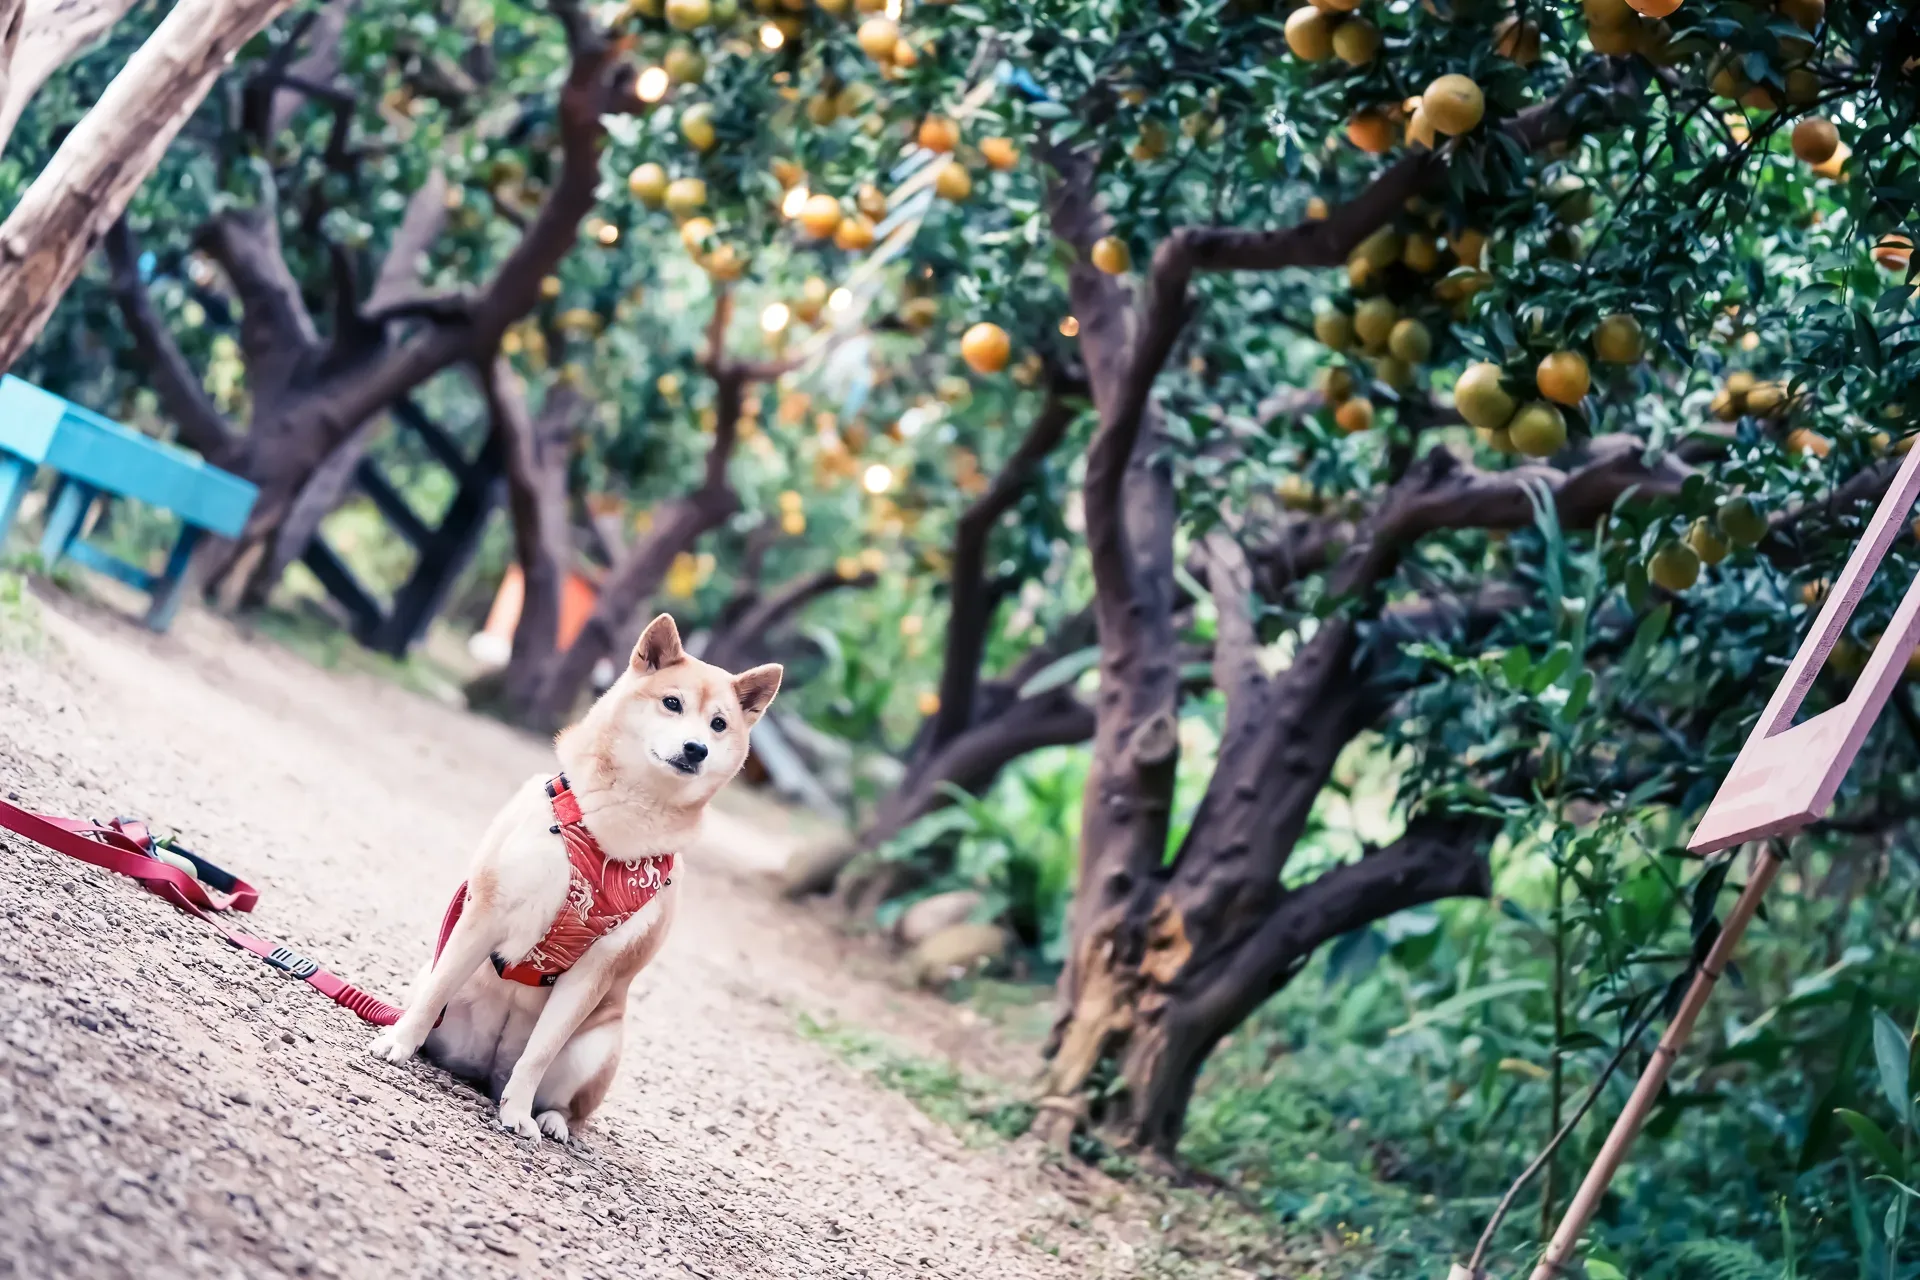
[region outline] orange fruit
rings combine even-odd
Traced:
[[[1568,434],[1564,417],[1558,408],[1543,401],[1535,401],[1519,409],[1507,425],[1508,436],[1517,451],[1526,456],[1538,458],[1550,457],[1565,446]]]
[[[1851,154],[1850,148],[1842,141],[1838,145],[1833,155],[1825,162],[1812,166],[1812,172],[1819,177],[1834,181],[1845,181],[1847,177],[1845,165]]]
[[[1469,228],[1448,234],[1447,243],[1463,267],[1480,268],[1487,241],[1486,233]]]
[[[1666,590],[1674,592],[1683,591],[1692,586],[1699,579],[1700,561],[1696,552],[1684,542],[1675,540],[1663,544],[1649,560],[1646,567],[1649,580]]]
[[[865,53],[876,62],[890,61],[900,37],[897,24],[884,16],[875,16],[862,21],[855,38]]]
[[[1638,321],[1630,315],[1616,313],[1603,319],[1595,331],[1593,341],[1596,354],[1603,362],[1623,365],[1637,363],[1643,358],[1645,347],[1644,334]]]
[[[1017,165],[1020,153],[1010,139],[1002,137],[992,137],[983,140],[980,144],[979,148],[983,157],[993,169],[1003,171],[1010,170]]]
[[[1483,93],[1477,83],[1466,75],[1448,74],[1436,78],[1421,97],[1421,108],[1436,130],[1449,136],[1456,136],[1469,132],[1479,125],[1484,115],[1485,106]]]
[[[1430,332],[1422,322],[1413,318],[1399,319],[1393,326],[1388,337],[1387,345],[1392,357],[1411,365],[1417,365],[1425,362],[1431,354],[1432,341]]]
[[[957,203],[965,201],[971,193],[972,182],[967,170],[956,162],[949,161],[935,177],[934,190],[939,197],[950,202]]]
[[[664,201],[668,187],[668,178],[663,167],[653,162],[637,166],[630,174],[628,180],[630,193],[649,208],[659,208]]]
[[[1352,375],[1344,365],[1334,365],[1322,369],[1315,375],[1315,386],[1328,404],[1337,405],[1343,403],[1352,396],[1354,389]]]
[[[871,247],[875,239],[875,224],[869,217],[863,214],[843,219],[834,234],[834,242],[837,248],[848,251],[860,251]]]
[[[1532,66],[1539,57],[1541,36],[1539,24],[1509,15],[1493,28],[1494,51],[1524,67]]]
[[[824,239],[832,236],[841,224],[843,214],[839,201],[830,195],[819,193],[808,196],[797,219],[809,235],[817,239]]]
[[[1536,383],[1541,396],[1562,405],[1575,405],[1586,395],[1590,385],[1590,371],[1584,358],[1575,352],[1562,350],[1551,353],[1540,361],[1536,371]]]
[[[959,126],[954,120],[936,115],[930,115],[923,120],[918,128],[917,139],[920,146],[928,150],[939,153],[952,152],[959,143]]]
[[[682,136],[696,151],[705,152],[716,146],[717,137],[711,104],[700,103],[689,107],[682,113],[678,123]]]
[[[1354,337],[1353,323],[1351,315],[1336,308],[1329,308],[1316,314],[1313,321],[1313,331],[1318,340],[1335,351],[1343,350],[1352,344]]]
[[[1003,328],[988,322],[980,322],[970,327],[962,337],[961,346],[962,359],[977,373],[983,375],[996,374],[1005,368],[1010,357],[1010,340]]]
[[[1375,411],[1371,401],[1363,397],[1354,397],[1346,400],[1337,407],[1334,415],[1336,424],[1343,433],[1351,435],[1366,431],[1373,425]]]
[[[1825,436],[1806,428],[1798,428],[1788,434],[1784,445],[1790,454],[1797,456],[1808,454],[1824,458],[1831,452],[1832,442]]]
[[[1381,34],[1378,28],[1364,19],[1354,18],[1341,23],[1332,33],[1331,44],[1334,55],[1350,66],[1362,66],[1372,61],[1378,52],[1381,42]]]
[[[1791,147],[1795,156],[1808,164],[1817,166],[1829,160],[1838,149],[1839,139],[1837,130],[1832,122],[1822,117],[1814,116],[1800,120],[1794,127],[1791,136]]]
[[[683,217],[704,204],[707,196],[706,185],[701,178],[679,178],[669,183],[664,191],[663,202],[669,212]]]
[[[1285,38],[1290,50],[1302,60],[1311,63],[1323,62],[1333,54],[1333,27],[1325,13],[1309,4],[1293,11],[1285,21]]]
[[[1117,236],[1109,235],[1098,240],[1092,247],[1090,257],[1093,265],[1102,272],[1111,275],[1118,275],[1127,271],[1131,265],[1130,252],[1125,242]]]
[[[1873,260],[1882,268],[1891,272],[1904,273],[1909,267],[1913,246],[1912,240],[1905,235],[1894,233],[1881,237],[1872,251]]]
[[[1655,19],[1661,19],[1670,15],[1680,7],[1681,0],[1627,0],[1634,10],[1644,17]]]
[[[1424,233],[1408,234],[1404,241],[1401,260],[1410,269],[1421,274],[1426,274],[1436,270],[1439,264],[1439,248],[1433,237]]]
[[[1385,111],[1378,108],[1367,108],[1355,113],[1348,122],[1346,132],[1349,141],[1360,150],[1372,154],[1383,154],[1391,148],[1393,139],[1391,124]]]
[[[1408,115],[1404,135],[1405,143],[1409,146],[1418,146],[1431,149],[1437,145],[1437,133],[1431,118],[1421,105],[1416,105]]]
[[[1481,362],[1469,366],[1460,376],[1455,385],[1454,394],[1456,409],[1465,421],[1484,430],[1497,431],[1505,429],[1514,416],[1517,406],[1502,384],[1502,374],[1499,366],[1488,362]]]

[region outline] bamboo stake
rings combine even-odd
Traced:
[[[1565,1266],[1607,1188],[1651,1110],[1718,979],[1781,865],[1780,854],[1771,843],[1757,847],[1749,878],[1650,1061],[1572,1201],[1530,1280],[1558,1280],[1573,1273]]]

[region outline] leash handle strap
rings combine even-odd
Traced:
[[[357,1016],[374,1025],[391,1026],[403,1012],[356,987],[284,945],[226,928],[213,912],[224,910],[251,911],[258,899],[258,891],[244,881],[183,850],[174,851],[233,886],[228,893],[209,889],[193,876],[151,854],[121,826],[131,826],[145,836],[145,828],[117,820],[114,827],[33,812],[0,799],[0,826],[54,851],[140,882],[150,892],[211,925],[231,944],[300,979]]]

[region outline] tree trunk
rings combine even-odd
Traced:
[[[19,48],[28,20],[26,0],[0,0],[0,152],[4,152],[5,143],[11,131],[11,124],[18,116],[17,108],[9,112],[16,86],[25,84],[17,66]]]
[[[715,433],[698,487],[654,509],[651,530],[621,556],[601,581],[594,609],[566,651],[550,654],[528,678],[533,691],[525,718],[530,727],[556,729],[577,704],[599,660],[625,653],[636,611],[661,585],[677,556],[689,553],[702,537],[721,526],[740,509],[739,499],[727,476],[739,434],[748,386],[779,377],[792,366],[785,364],[764,365],[733,360],[726,355],[724,343],[733,303],[731,291],[723,288],[716,296],[708,325],[704,366],[714,381]]]
[[[567,479],[574,428],[588,405],[570,383],[559,383],[550,391],[537,419],[528,414],[519,380],[503,358],[496,357],[484,373],[484,384],[495,431],[504,433],[509,512],[524,586],[522,606],[513,637],[510,661],[499,682],[504,713],[515,719],[527,717],[536,703],[541,681],[557,650],[560,600],[567,575],[574,565],[567,501]]]
[[[33,342],[88,256],[117,220],[135,192],[239,48],[290,5],[293,0],[180,0],[64,142],[0,228],[0,371],[10,367]]]
[[[588,685],[593,669],[602,658],[611,658],[631,644],[634,613],[658,590],[677,556],[691,551],[701,538],[721,525],[738,509],[738,499],[731,487],[724,484],[715,488],[704,487],[655,508],[653,527],[604,578],[593,611],[568,649],[552,655],[539,672],[529,718],[532,726],[554,728],[566,719]]]
[[[0,155],[28,102],[50,75],[105,34],[133,7],[133,0],[0,0]]]
[[[1054,1062],[1050,1085],[1072,1086],[1051,1096],[1043,1108],[1059,1119],[1076,1122],[1087,1113],[1081,1070],[1105,1056],[1117,1056],[1120,1084],[1104,1112],[1090,1117],[1112,1140],[1172,1165],[1199,1070],[1217,1043],[1294,978],[1324,943],[1408,907],[1456,896],[1487,897],[1492,879],[1483,851],[1494,824],[1477,819],[1418,820],[1394,843],[1290,891],[1246,871],[1245,860],[1231,843],[1189,840],[1182,853],[1182,871],[1165,882],[1142,885],[1128,910],[1147,919],[1142,948],[1125,948],[1121,936],[1105,932],[1081,959],[1082,1005]],[[1223,919],[1219,906],[1236,899],[1241,905]]]
[[[986,561],[993,528],[1035,480],[1045,460],[1062,441],[1078,410],[1068,397],[1078,391],[1056,372],[1049,382],[1046,400],[1017,448],[984,493],[962,513],[955,533],[949,575],[949,613],[938,692],[939,704],[925,748],[934,752],[963,733],[974,722],[982,660],[1003,593],[987,576]]]
[[[1004,590],[987,576],[987,556],[993,528],[1036,479],[1045,459],[1058,447],[1079,411],[1072,399],[1086,389],[1055,370],[1050,373],[1046,400],[1019,445],[985,492],[961,514],[954,538],[949,575],[949,615],[944,639],[938,710],[924,722],[909,749],[906,775],[852,840],[832,851],[815,851],[785,884],[788,895],[798,898],[832,889],[841,872],[860,855],[890,840],[913,822],[950,802],[949,785],[977,795],[985,792],[1008,764],[1040,747],[1081,743],[1093,732],[1092,712],[1064,690],[1018,703],[1018,688],[1048,663],[1090,640],[1089,617],[1076,618],[1027,656],[1005,680],[982,682],[981,665]],[[861,886],[842,886],[848,897],[872,897]],[[1001,724],[1002,713],[1014,713],[1011,722]]]
[[[433,296],[403,286],[413,279],[444,218],[445,179],[436,171],[415,195],[369,299],[359,302],[352,256],[334,253],[334,324],[322,341],[282,257],[270,184],[255,209],[223,213],[204,228],[200,242],[221,264],[243,302],[247,320],[241,336],[254,414],[244,435],[233,431],[213,405],[144,296],[129,235],[116,238],[115,284],[137,346],[156,371],[155,385],[186,441],[261,490],[247,528],[207,576],[212,585],[271,546],[317,469],[396,399],[457,363],[490,361],[506,329],[539,303],[541,282],[575,246],[580,222],[594,206],[607,115],[632,110],[631,68],[616,64],[614,47],[571,0],[555,0],[552,9],[565,29],[571,61],[558,106],[562,167],[551,192],[492,278],[472,295]],[[9,279],[0,278],[0,340],[5,336]],[[283,564],[301,551],[289,544],[277,556]],[[395,342],[388,331],[408,322],[411,329]],[[167,23],[201,0],[188,0]]]
[[[305,550],[327,516],[341,505],[353,489],[357,468],[386,422],[383,416],[361,424],[325,461],[308,476],[280,524],[272,532],[248,577],[239,602],[242,609],[262,608],[287,569]]]

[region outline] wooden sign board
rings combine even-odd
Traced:
[[[1864,740],[1902,676],[1908,655],[1920,644],[1920,577],[1909,588],[1845,702],[1797,725],[1792,723],[1811,687],[1920,496],[1920,448],[1911,449],[1766,708],[1691,838],[1689,851],[1705,855],[1748,841],[1793,832],[1824,816]]]

